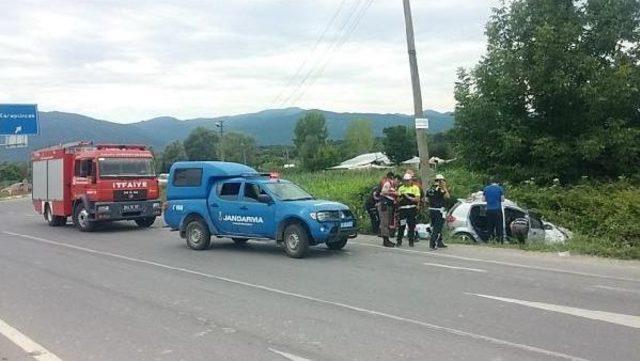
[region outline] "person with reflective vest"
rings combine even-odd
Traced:
[[[429,205],[429,210],[432,232],[430,242],[430,248],[434,250],[448,247],[443,243],[442,236],[442,231],[444,224],[444,216],[446,201],[450,196],[446,181],[443,175],[437,173],[433,185],[427,190],[426,194]]]
[[[399,225],[396,238],[396,247],[401,246],[403,240],[405,229],[408,229],[408,239],[410,248],[414,246],[415,236],[416,219],[418,207],[420,200],[420,189],[413,181],[413,177],[410,173],[406,173],[403,177],[402,184],[397,190],[398,196],[398,213]]]

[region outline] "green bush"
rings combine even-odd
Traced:
[[[569,244],[569,248],[585,253],[624,258],[640,258],[640,188],[624,181],[619,181],[608,183],[582,184],[570,187],[540,187],[533,185],[510,187],[507,195],[522,205],[537,210],[545,219],[572,230],[577,234],[575,239]]]

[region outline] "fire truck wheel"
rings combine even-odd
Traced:
[[[74,217],[74,223],[80,231],[85,232],[89,232],[93,231],[95,227],[95,223],[91,220],[89,212],[85,207],[83,203],[79,203],[75,208]]]
[[[148,218],[144,218],[136,219],[135,222],[138,226],[142,228],[146,228],[151,227],[154,223],[156,219],[156,217],[146,217]]]
[[[309,238],[308,234],[306,230],[302,225],[297,223],[293,223],[286,227],[284,234],[284,247],[285,251],[289,257],[296,258],[300,258],[304,257],[309,247]]]
[[[49,205],[46,205],[44,215],[45,219],[50,226],[57,227],[62,226],[66,224],[66,217],[53,215]]]
[[[204,250],[208,248],[210,244],[210,239],[211,235],[207,225],[202,222],[201,220],[196,218],[189,221],[185,228],[185,237],[188,247],[194,250]]]

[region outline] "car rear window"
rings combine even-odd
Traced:
[[[183,169],[176,169],[174,173],[173,181],[173,185],[177,187],[197,187],[201,185],[202,181],[202,168],[185,168]]]

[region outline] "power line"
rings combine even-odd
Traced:
[[[341,24],[334,38],[325,50],[324,54],[322,54],[316,59],[323,59],[326,54],[330,54],[336,47],[340,40],[344,35],[348,25],[351,21],[351,20],[358,11],[363,3],[363,0],[356,0],[352,5],[345,20]],[[314,63],[311,67],[305,74],[288,96],[283,100],[282,105],[288,104],[300,90],[308,80],[311,75],[317,72],[317,68],[321,63],[314,61]]]
[[[329,22],[325,27],[320,36],[316,41],[313,47],[311,52],[297,68],[295,72],[287,81],[285,86],[276,97],[271,103],[278,103],[286,91],[293,83],[295,79],[299,76],[301,72],[315,53],[320,44],[323,42],[326,35],[335,22],[343,8],[346,3],[346,0],[342,0],[339,5],[337,9],[334,13]]]
[[[339,41],[337,46],[337,50],[340,50],[357,27],[369,8],[372,4],[374,0],[368,0],[366,4],[362,7],[360,11],[348,30]],[[332,58],[329,56],[321,66],[319,70],[312,77],[310,82],[307,87],[302,89],[297,96],[292,99],[292,104],[294,104],[302,98],[305,94],[316,82],[322,75],[328,64],[331,62]]]

